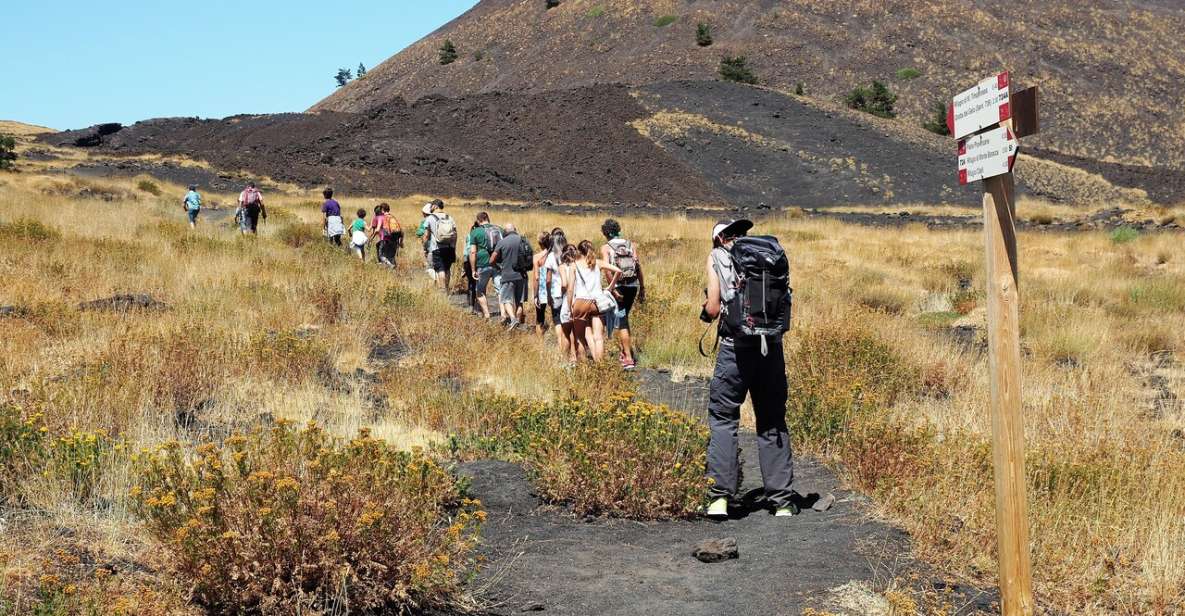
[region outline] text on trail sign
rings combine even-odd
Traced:
[[[963,184],[1009,173],[1012,169],[1018,149],[1018,142],[1009,129],[1003,127],[977,134],[959,141],[958,156],[959,183]]]
[[[990,126],[996,125],[1011,118],[1010,91],[1009,72],[1004,72],[981,81],[977,85],[957,95],[948,109],[947,123],[952,135],[958,139]]]

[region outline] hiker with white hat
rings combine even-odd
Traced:
[[[719,222],[712,230],[713,248],[706,261],[707,297],[700,318],[708,324],[719,317],[718,334],[719,349],[709,391],[708,414],[710,433],[706,474],[713,480],[707,516],[727,519],[729,503],[739,493],[738,429],[742,402],[750,395],[756,420],[758,452],[766,499],[778,517],[793,516],[798,512],[791,489],[793,478],[792,452],[785,420],[788,384],[781,336],[789,329],[791,296],[788,259],[775,237],[745,237],[754,224],[744,219]]]

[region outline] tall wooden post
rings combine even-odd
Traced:
[[[1021,402],[1018,270],[1013,173],[986,178],[983,202],[986,245],[987,306],[992,427],[1000,588],[1003,615],[1031,616],[1035,609],[1032,590],[1024,458],[1024,437]]]

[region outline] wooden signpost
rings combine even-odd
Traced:
[[[1003,614],[1029,616],[1036,613],[1032,590],[1024,454],[1024,438],[1021,395],[1018,287],[1019,276],[1015,222],[1015,184],[1012,171],[1019,148],[1019,139],[1039,131],[1037,88],[1013,94],[1007,72],[985,80],[955,97],[948,111],[948,127],[959,142],[959,183],[983,179],[985,191],[983,199],[987,286],[987,309],[992,428],[1001,605]]]

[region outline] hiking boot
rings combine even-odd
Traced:
[[[709,505],[705,514],[707,517],[721,519],[728,517],[728,505],[729,503],[727,498],[721,497],[713,500]]]
[[[799,508],[791,502],[781,507],[776,508],[774,512],[774,517],[792,517],[799,514],[800,512]]]

